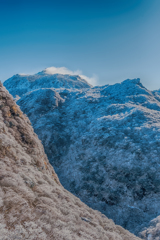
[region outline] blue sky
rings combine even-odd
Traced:
[[[160,0],[104,0],[90,1],[78,0],[70,1],[58,0],[60,1],[42,0],[0,0],[0,79],[3,81],[17,73],[35,73],[51,66],[60,67],[65,67],[73,71],[79,70],[85,75],[89,77],[95,76],[97,80],[97,85],[112,84],[123,81],[124,79],[140,77],[143,84],[150,89],[156,89],[160,88],[160,69],[159,65],[160,61]]]

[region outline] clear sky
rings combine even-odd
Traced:
[[[160,0],[75,0],[31,0],[0,0],[0,79],[3,81],[17,73],[35,73],[51,66],[58,67],[65,67],[73,71],[81,70],[84,75],[89,77],[96,76],[97,80],[97,85],[112,84],[123,81],[124,79],[140,77],[143,84],[150,89],[156,89],[160,88]]]

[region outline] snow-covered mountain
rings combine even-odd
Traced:
[[[144,227],[154,218],[160,215],[160,97],[158,93],[149,91],[141,84],[140,79],[126,80],[119,84],[102,86],[103,87],[77,87],[69,86],[61,88],[50,86],[50,82],[45,81],[45,87],[40,77],[37,86],[35,79],[34,92],[32,88],[26,88],[24,95],[20,92],[22,88],[19,84],[13,84],[14,80],[12,78],[3,83],[13,96],[18,95],[21,97],[17,103],[30,119],[33,125],[35,131],[41,139],[50,162],[54,167],[63,186],[73,193],[90,206],[101,211],[117,223],[137,234]],[[21,83],[23,77],[19,76],[18,83]],[[66,77],[64,74],[63,78],[65,82]]]
[[[138,238],[121,227],[116,225],[101,213],[90,208],[83,203],[76,197],[63,188],[52,166],[50,165],[41,143],[32,128],[29,120],[20,110],[13,100],[11,96],[0,82],[0,240],[60,240],[106,240],[110,239],[125,240],[138,240]]]
[[[21,96],[26,93],[30,91],[32,91],[39,88],[74,88],[78,89],[85,88],[89,88],[91,87],[90,83],[89,85],[86,80],[82,78],[78,75],[72,76],[74,75],[65,74],[67,75],[61,74],[52,74],[48,73],[45,69],[43,71],[33,75],[17,74],[5,81],[5,85],[7,89],[10,89],[10,93],[15,97],[16,95]]]

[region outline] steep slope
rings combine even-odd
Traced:
[[[33,130],[28,119],[20,110],[3,86],[0,83],[0,240],[22,239],[35,240],[39,239],[44,240],[61,240],[96,239],[107,240],[111,239],[120,240],[137,240],[139,239],[119,226],[117,226],[110,220],[99,212],[91,209],[62,187],[52,167],[49,163],[43,149],[42,145]]]
[[[16,95],[21,96],[26,93],[33,90],[41,88],[75,88],[79,89],[84,88],[89,88],[92,86],[85,81],[87,80],[82,79],[79,75],[75,75],[59,74],[48,74],[44,69],[43,71],[38,73],[34,75],[23,75],[17,74],[12,77],[6,81],[5,81],[4,85],[8,90],[9,88],[10,93],[15,97]]]
[[[58,175],[63,186],[76,195],[91,207],[99,210],[111,218],[118,224],[137,234],[144,227],[154,218],[160,214],[160,116],[160,98],[158,94],[148,90],[141,84],[139,79],[134,79],[110,86],[97,87],[86,89],[78,89],[74,88],[66,89],[41,89],[29,92],[23,95],[17,103],[30,119],[36,132],[41,139],[50,162],[54,167]]]

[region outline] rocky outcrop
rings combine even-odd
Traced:
[[[17,101],[24,113],[28,115],[33,125],[35,131],[41,139],[50,162],[54,167],[60,179],[62,185],[77,196],[88,205],[93,208],[99,210],[111,218],[118,224],[137,234],[154,218],[160,215],[160,168],[159,164],[160,160],[160,97],[158,92],[152,92],[148,90],[141,84],[140,79],[134,79],[125,81],[120,84],[101,86],[103,87],[83,88],[50,88],[50,83],[44,88],[39,83],[36,89],[25,94]],[[14,95],[20,89],[18,84],[13,90],[11,79],[7,81],[8,90]]]
[[[142,239],[149,240],[160,240],[160,216],[158,216],[158,217],[154,219],[150,222],[148,227],[145,227],[141,233],[138,235],[140,235]]]
[[[89,239],[112,240],[134,240],[139,239],[119,226],[117,226],[105,216],[99,212],[91,209],[62,187],[56,174],[49,162],[45,154],[41,143],[31,127],[29,119],[24,115],[4,87],[0,83],[0,240],[26,239],[31,240],[68,240]],[[53,103],[56,105],[56,101]]]

